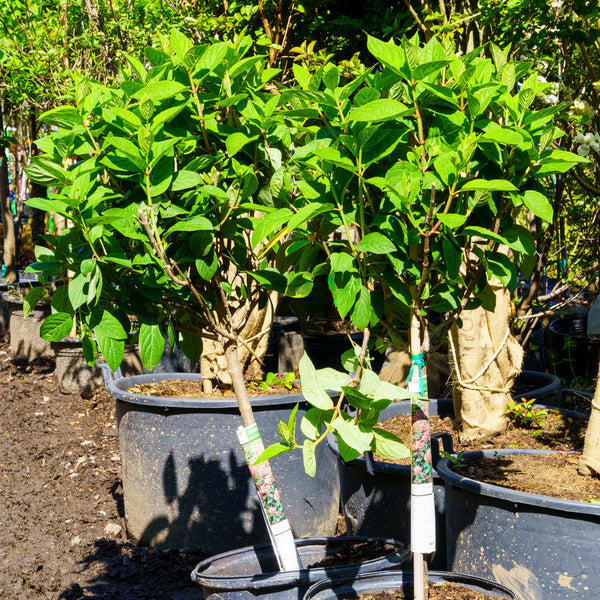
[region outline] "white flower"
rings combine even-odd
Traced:
[[[549,94],[544,96],[544,101],[548,104],[555,104],[558,102],[558,98],[556,95],[552,94]]]
[[[550,7],[556,10],[562,7],[562,0],[552,0],[550,3]]]
[[[573,101],[573,108],[576,113],[581,114],[584,110],[586,106],[586,104],[583,100],[577,99]]]
[[[590,150],[590,146],[586,144],[583,144],[578,147],[577,152],[580,156],[586,156],[589,154]]]
[[[538,74],[537,81],[543,83],[547,82],[546,78]]]
[[[585,136],[580,132],[578,132],[575,137],[574,140],[575,144],[584,144],[586,141]]]

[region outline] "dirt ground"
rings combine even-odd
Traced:
[[[0,436],[2,440],[0,463],[0,600],[77,600],[83,598],[101,600],[188,600],[201,597],[199,587],[190,580],[191,569],[204,557],[199,554],[187,555],[179,552],[147,550],[127,540],[123,515],[119,454],[114,402],[103,388],[86,397],[60,394],[56,381],[53,359],[42,359],[31,365],[15,360],[5,339],[0,341]]]

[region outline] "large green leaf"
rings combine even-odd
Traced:
[[[353,121],[375,123],[389,120],[412,114],[415,109],[407,106],[396,100],[389,98],[385,98],[372,101],[366,104],[354,108],[348,115],[348,120]]]
[[[49,315],[44,321],[40,327],[40,337],[45,340],[50,341],[58,341],[68,336],[73,326],[73,320],[72,315],[60,312]]]
[[[502,179],[494,179],[490,180],[486,179],[474,179],[469,181],[468,181],[461,187],[460,191],[518,191],[518,189],[509,181]]]
[[[139,346],[140,356],[143,364],[148,370],[152,370],[159,362],[163,354],[165,346],[165,338],[161,327],[157,324],[153,324],[141,323],[139,333]]]
[[[306,352],[299,361],[299,371],[302,388],[302,393],[305,399],[313,406],[322,410],[328,410],[333,408],[333,403],[330,397],[321,386],[314,366]]]
[[[533,190],[526,190],[522,196],[523,202],[528,209],[535,215],[550,223],[553,221],[553,207],[545,195],[540,192]]]

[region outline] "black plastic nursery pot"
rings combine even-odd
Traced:
[[[556,359],[555,371],[558,376],[569,381],[576,377],[582,378],[588,382],[594,382],[598,374],[598,366],[600,358],[600,337],[587,336],[587,314],[578,314],[559,318],[551,322],[549,326],[551,334],[552,350]]]
[[[300,539],[295,542],[303,569],[295,571],[280,571],[271,544],[257,545],[238,549],[212,557],[198,564],[192,573],[192,580],[201,586],[204,600],[254,600],[260,598],[272,600],[301,600],[309,587],[315,583],[327,578],[354,578],[366,573],[399,568],[408,560],[410,554],[400,543],[378,538],[350,537]],[[396,548],[389,553],[376,558],[352,564],[342,564],[324,567],[309,566],[337,553],[347,544],[367,541],[384,541],[386,545]]]
[[[448,568],[455,571],[491,578],[514,589],[519,600],[595,600],[600,597],[600,572],[596,566],[600,552],[600,505],[526,493],[480,482],[458,475],[447,458],[442,458],[437,465],[438,475],[446,482],[446,523]],[[485,450],[464,454],[464,460],[475,461],[484,457],[500,457],[517,453],[542,454],[550,452],[539,450]]]
[[[355,535],[384,536],[399,540],[408,546],[410,534],[410,486],[411,470],[410,465],[400,465],[377,461],[373,462],[374,474],[369,474],[364,456],[347,463],[341,461],[334,436],[329,436],[328,443],[340,461],[340,487],[342,507],[348,533]],[[515,401],[535,399],[538,404],[552,405],[556,403],[555,396],[561,381],[555,376],[538,372],[523,371],[518,377],[517,386],[527,390],[513,395]],[[434,498],[436,514],[436,552],[430,563],[433,569],[447,569],[445,521],[445,484],[438,476],[434,467]],[[430,401],[430,416],[454,416],[453,399],[436,399]],[[395,402],[381,413],[380,421],[399,415],[408,415],[410,411],[410,402]],[[451,452],[451,447],[445,447],[445,451]]]
[[[130,534],[139,541],[158,547],[200,550],[209,554],[238,548],[244,545],[269,541],[255,487],[246,464],[236,431],[242,423],[236,399],[166,398],[136,394],[126,391],[133,385],[171,379],[201,380],[200,374],[180,373],[175,374],[155,373],[117,379],[107,382],[107,389],[117,401],[116,409],[118,422],[126,523]],[[270,461],[292,531],[296,537],[329,536],[335,533],[339,508],[339,479],[337,459],[323,443],[317,451],[317,474],[313,479],[304,473],[301,452],[289,452]],[[265,446],[278,441],[277,428],[280,421],[286,422],[294,406],[299,402],[298,419],[309,409],[301,394],[250,398],[254,412]]]
[[[538,320],[531,332],[524,346],[523,366],[523,370],[545,372],[546,366],[544,342],[545,340],[545,328],[542,321]]]
[[[338,600],[342,598],[346,600],[357,598],[364,594],[375,595],[380,592],[394,592],[401,593],[406,592],[406,587],[412,587],[414,583],[413,572],[391,571],[378,571],[349,578],[325,579],[312,585],[304,596],[304,600]],[[508,588],[495,582],[477,577],[460,574],[435,571],[429,571],[428,580],[435,586],[441,586],[451,583],[460,585],[460,587],[472,592],[478,592],[496,598],[516,599],[514,592]],[[412,593],[408,592],[408,599],[412,598]]]

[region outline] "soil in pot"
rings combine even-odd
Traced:
[[[532,409],[537,415],[536,419],[526,424],[515,419],[510,420],[507,428],[504,432],[467,443],[460,443],[458,432],[455,428],[453,418],[449,416],[430,416],[431,431],[449,433],[452,437],[454,452],[470,451],[494,448],[514,448],[560,450],[572,451],[582,449],[588,421],[583,417],[577,417],[565,414],[557,409],[543,409],[538,407]],[[386,420],[383,424],[384,428],[398,436],[406,444],[410,444],[410,433],[411,419],[409,415],[399,415]],[[377,456],[376,460],[401,464],[410,464],[410,458],[393,461]],[[542,410],[547,414],[538,414]]]
[[[436,583],[430,581],[428,585],[428,600],[500,600],[507,597],[492,596],[477,590],[467,588],[463,585],[452,582]],[[361,594],[357,598],[360,600],[413,600],[414,596],[413,586],[407,584],[400,590],[392,590]]]
[[[577,470],[579,453],[558,452],[547,455],[537,455],[519,454],[494,458],[485,458],[453,469],[456,473],[475,480],[523,492],[585,502],[600,502],[600,481],[597,477],[580,475]]]
[[[389,544],[382,539],[375,540],[353,541],[342,544],[341,546],[333,545],[333,551],[329,551],[328,545],[326,546],[327,554],[324,558],[314,563],[307,566],[307,568],[320,568],[337,566],[341,565],[354,564],[382,557],[397,551],[397,547]]]
[[[207,397],[204,391],[202,380],[192,380],[178,379],[172,378],[150,383],[143,383],[132,386],[127,391],[137,394],[161,397],[186,398],[235,398],[235,392],[231,389],[226,389],[214,388]],[[281,384],[274,384],[265,389],[257,383],[251,383],[248,387],[248,391],[251,396],[273,396],[291,393],[297,393],[301,391],[300,385],[294,384],[291,388]]]

